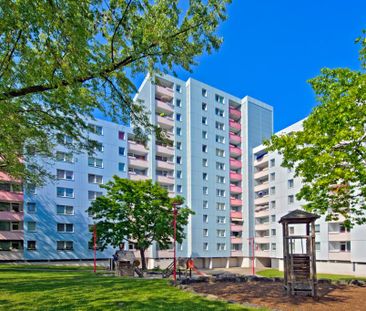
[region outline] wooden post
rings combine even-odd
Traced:
[[[316,257],[315,238],[315,223],[316,222],[312,221],[311,226],[311,252],[312,278],[312,290],[313,288],[312,294],[314,298],[317,298],[317,284],[316,265]]]

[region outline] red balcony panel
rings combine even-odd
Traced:
[[[239,199],[234,198],[230,198],[230,205],[235,206],[241,206],[243,205],[243,201]]]
[[[13,182],[20,183],[20,181],[18,180],[16,180],[12,178],[8,175],[2,172],[0,172],[0,181]]]
[[[23,240],[24,238],[24,234],[23,230],[18,230],[20,231],[0,231],[0,240]]]
[[[15,202],[22,202],[24,199],[23,193],[15,192],[0,191],[0,201]]]
[[[241,168],[242,166],[242,162],[239,160],[234,159],[230,159],[230,168],[237,169],[237,168]]]
[[[229,122],[229,124],[230,128],[231,128],[235,130],[239,131],[241,130],[241,126],[240,123],[239,123],[234,120],[230,119]]]
[[[230,118],[236,119],[240,119],[241,117],[241,112],[238,110],[233,108],[229,108],[229,112]]]
[[[15,212],[3,211],[1,212],[0,213],[0,220],[13,221],[23,221],[24,217],[24,213],[22,212]]]
[[[242,179],[242,174],[233,172],[230,172],[230,180],[235,181],[241,181]]]
[[[235,211],[231,211],[230,213],[230,217],[236,219],[243,219],[242,214],[242,212]]]
[[[242,232],[243,230],[243,226],[234,224],[231,224],[231,231],[236,232]]]
[[[237,135],[237,134],[230,132],[229,134],[230,142],[233,143],[237,143],[237,144],[241,143],[241,136]]]
[[[231,146],[230,147],[230,154],[237,156],[241,155],[241,149],[237,147]]]
[[[244,241],[243,240],[241,237],[233,237],[232,235],[231,239],[231,243],[234,244],[240,244]]]
[[[234,185],[230,185],[230,192],[235,193],[242,193],[242,188],[239,186]]]

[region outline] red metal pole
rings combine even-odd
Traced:
[[[173,243],[174,254],[173,269],[173,275],[174,283],[176,286],[176,230],[177,212],[176,203],[173,203],[173,223],[174,232]]]
[[[96,253],[97,245],[96,241],[97,239],[96,226],[94,223],[93,234],[93,242],[94,258],[94,273],[96,273]]]
[[[255,264],[254,266],[255,259],[254,250],[255,252],[254,241],[254,236],[252,239],[252,274],[255,275]]]

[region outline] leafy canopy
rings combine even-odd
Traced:
[[[305,208],[310,211],[327,216],[327,220],[337,220],[342,215],[345,219],[345,225],[351,227],[356,224],[366,223],[366,133],[366,40],[364,31],[363,36],[356,40],[361,43],[360,57],[361,63],[361,70],[353,70],[346,68],[338,68],[334,69],[324,68],[319,76],[310,80],[311,85],[315,92],[320,103],[303,123],[303,130],[280,136],[273,136],[266,144],[271,151],[278,150],[283,156],[283,167],[295,167],[296,175],[302,177],[303,187],[296,197],[307,201]]]
[[[61,132],[73,138],[75,150],[89,149],[86,140],[86,117],[92,117],[95,110],[99,110],[116,122],[131,122],[136,125],[136,135],[144,137],[153,131],[159,136],[162,130],[151,125],[148,116],[139,102],[133,102],[132,97],[137,90],[132,80],[139,74],[173,71],[178,66],[190,71],[195,62],[195,57],[218,49],[223,40],[215,34],[220,22],[226,19],[226,5],[232,0],[190,0],[188,6],[186,1],[170,0],[92,0],[69,1],[47,0],[0,1],[0,120],[0,170],[15,177],[41,184],[45,172],[37,162],[32,160],[32,154],[49,157],[53,156],[54,135]],[[18,159],[23,159],[32,165],[26,166]]]

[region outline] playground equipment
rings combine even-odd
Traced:
[[[282,217],[279,222],[283,227],[283,241],[284,263],[284,284],[288,294],[292,295],[301,294],[310,295],[317,298],[316,256],[315,245],[315,221],[319,216],[300,210],[295,210]],[[305,224],[306,234],[304,235],[289,235],[289,224]]]
[[[192,271],[201,276],[207,276],[206,274],[200,271],[195,267],[193,259],[190,258],[186,260],[182,258],[181,258],[177,260],[178,274],[178,278],[181,279],[183,275],[186,278],[191,278],[192,276]],[[167,278],[171,276],[173,274],[174,270],[174,262],[173,262],[163,271],[162,276],[163,278]]]

